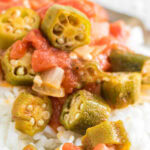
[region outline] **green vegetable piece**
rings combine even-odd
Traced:
[[[69,97],[68,98],[65,104],[64,104],[60,119],[61,123],[63,124],[65,128],[79,133],[82,134],[84,134],[87,128],[94,126],[108,119],[110,113],[110,109],[108,105],[102,100],[102,98],[96,96],[85,90],[82,90],[78,91]]]
[[[15,125],[16,129],[17,129],[28,135],[32,136],[37,133],[41,131],[45,128],[49,121],[52,113],[51,100],[46,97],[42,98],[34,96],[28,93],[21,93],[17,98],[15,102],[14,103],[12,111],[12,115],[15,122]]]
[[[122,121],[112,122],[106,121],[94,127],[88,128],[86,132],[86,134],[82,139],[82,143],[85,150],[93,150],[95,146],[101,143],[103,144],[112,145],[116,145],[116,150],[130,150],[130,145],[131,145],[127,134]]]
[[[133,53],[121,50],[112,50],[110,55],[109,58],[112,68],[112,71],[117,72],[141,72],[146,61],[150,59],[149,57],[138,54]]]
[[[86,16],[81,12],[71,7],[58,5],[53,5],[53,6],[49,8],[42,22],[42,26],[41,27],[43,31],[48,38],[52,45],[57,48],[68,51],[71,51],[75,49],[76,48],[89,43],[90,41],[90,31],[91,25],[90,27],[90,22]]]
[[[0,14],[0,49],[6,49],[9,47],[16,41],[23,38],[30,30],[39,28],[40,20],[40,18],[37,13],[32,10],[28,8],[18,7],[13,7],[9,9],[5,12],[6,13]]]
[[[9,57],[10,55],[11,48],[9,49],[8,49],[3,57],[1,62],[2,64],[2,68],[4,72],[6,81],[13,85],[32,85],[35,74],[31,67],[31,55],[28,51],[25,55],[25,56],[20,59],[17,60],[11,59],[11,61]]]
[[[107,75],[107,76],[103,78],[103,80],[101,84],[101,93],[103,98],[109,103],[112,108],[122,108],[128,106],[129,104],[133,104],[139,99],[141,86],[141,74],[139,73],[112,73],[108,74]]]

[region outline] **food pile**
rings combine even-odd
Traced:
[[[8,3],[0,2],[0,44],[1,54],[2,82],[7,82],[14,86],[23,86],[25,91],[20,93],[13,105],[12,112],[12,118],[15,123],[15,128],[25,134],[32,136],[39,132],[43,131],[47,126],[51,126],[55,131],[61,124],[67,130],[73,131],[82,135],[82,145],[76,146],[70,143],[64,143],[62,150],[129,150],[131,145],[128,135],[121,120],[115,121],[110,121],[109,118],[112,111],[116,109],[121,109],[137,103],[140,97],[141,91],[141,85],[150,83],[149,76],[149,70],[150,58],[133,52],[127,47],[127,41],[130,35],[130,30],[123,21],[119,21],[111,23],[109,21],[107,12],[99,5],[86,0],[48,0],[42,1],[38,0],[28,1],[27,5],[25,1],[17,1],[9,0]],[[37,148],[30,144],[25,147],[24,150],[36,150]]]

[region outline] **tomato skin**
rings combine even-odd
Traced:
[[[19,40],[13,44],[12,49],[10,53],[10,59],[17,59],[21,58],[25,55],[26,51],[26,45],[22,43],[23,42]]]
[[[128,38],[130,34],[129,31],[126,26],[124,22],[120,20],[118,21],[117,21],[113,23],[110,24],[110,34],[118,40],[123,43],[124,41],[125,43]]]
[[[109,23],[107,22],[99,22],[91,21],[91,44],[95,44],[103,37],[109,36],[110,32],[109,34]]]
[[[32,47],[34,47],[36,49],[48,49],[49,47],[48,41],[44,38],[39,30],[36,29],[31,31],[26,35],[28,36],[25,36],[22,42],[26,44],[28,46],[32,45]]]
[[[61,125],[59,120],[62,108],[66,98],[65,97],[63,98],[51,98],[52,105],[53,111],[51,119],[49,124],[56,132],[57,130],[57,128]]]
[[[49,3],[54,3],[54,0],[29,0],[30,7],[35,10],[37,10],[47,5],[49,5]]]
[[[32,30],[32,32],[31,30],[25,38],[24,36],[24,38],[21,42],[20,40],[15,42],[12,46],[12,49],[10,54],[10,58],[13,59],[17,59],[22,58],[30,46],[32,45],[33,48],[38,49],[48,49],[49,47],[48,43],[45,38],[43,38],[39,30]]]
[[[32,67],[35,72],[40,72],[45,71],[51,68],[56,67],[57,64],[56,59],[50,50],[46,50],[40,49],[39,50],[35,50],[33,53],[32,58]]]
[[[108,15],[106,11],[99,5],[90,1],[86,0],[56,0],[56,3],[64,5],[68,5],[73,7],[79,10],[85,14],[86,14],[88,18],[93,19],[99,21],[104,21],[108,20]]]
[[[5,10],[10,8],[14,6],[23,6],[23,0],[0,0],[0,13]]]
[[[75,146],[71,143],[65,143],[63,146],[62,150],[81,150],[80,147]]]
[[[73,92],[73,90],[77,87],[77,83],[78,79],[77,78],[73,73],[71,69],[66,69],[65,72],[65,77],[63,81],[62,85],[64,88],[65,89],[65,93],[69,94]]]

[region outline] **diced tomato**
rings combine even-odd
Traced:
[[[25,54],[27,49],[25,48],[27,48],[25,44],[23,43],[21,43],[23,42],[19,40],[13,44],[12,49],[10,53],[10,58],[13,59],[17,59],[22,58]]]
[[[73,73],[71,69],[67,69],[66,71],[65,69],[65,77],[63,81],[62,85],[65,90],[65,93],[69,94],[70,92],[71,94],[76,87],[77,85],[77,78]]]
[[[43,49],[35,50],[32,56],[32,67],[35,72],[40,72],[45,71],[54,67],[58,66],[64,69],[65,68],[70,68],[71,66],[71,61],[67,53],[62,51],[56,50],[57,51],[53,51],[53,48],[50,48],[46,50]]]
[[[27,44],[28,45],[32,45],[33,48],[38,49],[48,49],[49,47],[49,45],[46,39],[44,38],[39,30],[36,29],[31,31],[26,35],[28,36],[25,36],[24,40],[23,38],[23,43]]]
[[[103,37],[109,36],[109,23],[107,22],[99,22],[91,21],[91,43],[94,44],[96,43]]]
[[[63,146],[62,150],[81,150],[80,147],[76,146],[71,143],[65,143]]]
[[[48,49],[49,47],[48,43],[45,38],[43,38],[39,30],[32,30],[32,32],[31,30],[25,38],[24,36],[24,38],[21,42],[20,40],[16,42],[12,45],[12,49],[10,54],[10,58],[13,59],[18,59],[22,57],[23,57],[27,50],[30,46],[34,48],[35,49]]]
[[[126,42],[126,41],[128,38],[130,34],[129,32],[129,28],[128,30],[124,22],[122,21],[117,21],[111,24],[110,25],[110,34],[114,37],[121,42]]]
[[[38,9],[37,8],[37,12],[41,18],[42,19],[43,19],[46,13],[46,12],[48,9],[49,8],[54,4],[56,4],[52,1],[47,4],[43,6]]]
[[[99,5],[90,1],[86,0],[56,0],[57,3],[64,5],[68,5],[73,7],[79,10],[85,14],[91,19],[95,19],[93,20],[97,21],[95,20],[100,21],[104,21],[108,20],[108,15],[106,11]]]
[[[57,66],[57,60],[55,56],[53,54],[51,50],[47,50],[39,49],[40,50],[35,50],[32,56],[32,67],[35,72],[40,72],[45,71],[52,68]]]
[[[49,3],[54,3],[54,0],[29,0],[29,3],[32,9],[37,10],[41,8],[47,6],[45,5],[49,5]]]
[[[115,148],[113,147],[108,147],[104,144],[99,144],[92,150],[115,150]]]
[[[0,0],[0,13],[4,10],[5,10],[14,6],[23,6],[23,0]]]
[[[53,111],[50,123],[49,124],[56,132],[57,130],[57,128],[61,125],[59,120],[63,104],[64,104],[66,98],[60,98],[62,99],[55,98],[51,98],[52,105]]]

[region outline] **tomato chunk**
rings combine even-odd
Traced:
[[[54,0],[29,0],[29,3],[32,9],[36,10],[40,9],[40,8],[45,6],[48,5],[50,4],[48,3],[54,3]]]
[[[54,55],[52,54],[51,50],[47,50],[39,49],[40,50],[35,50],[32,56],[32,67],[35,72],[40,72],[45,71],[51,68],[56,67],[57,63],[57,61]]]
[[[115,148],[113,147],[108,147],[104,144],[99,144],[92,150],[115,150]]]
[[[65,93],[70,94],[68,93],[72,93],[75,88],[77,87],[77,83],[78,79],[77,78],[73,73],[71,69],[66,69],[65,72],[65,77],[63,81],[62,86],[64,87],[65,91]]]
[[[81,150],[80,147],[78,147],[74,145],[71,143],[65,143],[62,149],[63,150]]]
[[[124,22],[122,21],[117,21],[111,24],[110,25],[110,34],[121,42],[125,42],[128,38],[130,34],[129,32],[129,28],[128,30]]]
[[[108,15],[106,11],[99,5],[90,1],[86,0],[56,0],[56,4],[57,3],[64,5],[68,5],[73,7],[79,10],[85,14],[91,19],[97,20],[100,21],[104,21],[108,20]]]
[[[56,132],[57,130],[57,128],[61,125],[59,120],[63,104],[64,104],[66,98],[59,98],[61,99],[57,98],[51,98],[52,105],[53,111],[51,120],[49,124]]]
[[[30,31],[26,37],[23,37],[25,38],[21,41],[18,41],[13,44],[12,49],[10,54],[10,58],[13,59],[18,59],[22,57],[23,57],[26,52],[30,47],[34,49],[48,49],[49,47],[48,43],[45,38],[43,38],[39,30],[34,30]]]
[[[14,6],[23,6],[23,0],[0,0],[0,13],[5,10],[10,8]]]
[[[107,22],[99,22],[91,21],[91,28],[92,26],[91,31],[91,43],[93,44],[97,43],[100,39],[104,37],[109,36],[109,23]]]
[[[26,51],[26,45],[22,43],[23,42],[19,40],[13,44],[12,49],[10,53],[10,58],[13,59],[17,59],[21,58],[25,55]]]

